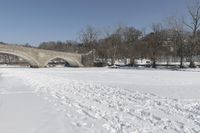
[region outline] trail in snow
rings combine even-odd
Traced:
[[[58,112],[62,112],[68,120],[70,124],[68,125],[72,125],[78,129],[82,132],[110,132],[117,133],[124,132],[122,133],[137,132],[166,132],[171,133],[175,132],[186,133],[196,133],[200,132],[200,102],[198,99],[190,100],[185,99],[181,100],[157,96],[153,94],[127,90],[122,88],[112,87],[95,83],[77,80],[71,80],[64,76],[52,75],[40,72],[16,71],[12,71],[10,75],[19,77],[28,85],[38,94],[43,97],[51,103],[54,104]]]
[[[53,75],[58,77],[62,77],[68,79],[72,79],[85,82],[89,82],[111,86],[114,88],[118,87],[119,88],[142,92],[147,93],[152,93],[162,97],[182,99],[200,99],[200,88],[199,90],[200,82],[199,83],[200,76],[200,72],[191,72],[191,70],[185,70],[184,72],[180,71],[160,70],[132,70],[115,69],[95,68],[69,68],[71,69],[66,68],[62,68],[56,69],[41,69],[31,70],[31,73],[39,74],[43,74],[51,76]],[[24,69],[22,70],[29,73],[31,69]],[[200,69],[196,69],[195,71],[200,71]]]
[[[79,131],[80,133],[80,130],[76,129],[77,128],[70,123],[69,123],[67,118],[65,118],[65,114],[61,113],[58,113],[51,104],[50,104],[42,98],[37,96],[30,88],[30,87],[25,85],[22,81],[17,78],[11,76],[7,77],[1,76],[0,79],[0,132],[3,133],[59,133],[74,132]]]

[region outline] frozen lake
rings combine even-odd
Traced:
[[[200,132],[200,81],[199,83],[200,75],[199,69],[182,71],[158,70],[145,70],[123,69],[93,68],[58,68],[40,69],[18,68],[0,68],[0,131],[4,133],[46,133],[87,132],[174,132]]]

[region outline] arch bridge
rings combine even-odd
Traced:
[[[74,53],[60,52],[51,50],[47,50],[34,48],[25,47],[23,46],[13,45],[5,44],[7,45],[1,44],[0,45],[0,53],[9,54],[14,55],[20,57],[24,59],[29,63],[31,67],[39,68],[44,67],[48,66],[47,65],[50,61],[55,59],[58,58],[62,59],[69,63],[70,66],[75,67],[92,66],[93,62],[93,52],[90,52],[86,54],[80,54]]]

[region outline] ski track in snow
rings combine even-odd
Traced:
[[[200,133],[200,100],[185,100],[173,99],[157,96],[153,94],[147,93],[142,93],[135,91],[131,91],[124,89],[111,87],[95,83],[75,80],[72,80],[62,77],[37,73],[32,73],[20,71],[13,71],[10,74],[6,73],[2,76],[15,76],[22,79],[26,84],[30,86],[37,94],[43,97],[50,102],[54,104],[58,111],[64,112],[65,116],[69,119],[74,126],[81,128],[83,132],[94,132],[129,133],[131,132],[136,133],[162,132],[163,133],[167,132],[170,133],[176,132],[181,133]]]

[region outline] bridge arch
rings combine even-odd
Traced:
[[[65,61],[69,64],[70,67],[80,67],[81,66],[79,62],[75,59],[69,57],[55,56],[51,58],[50,58],[45,62],[44,66],[46,67],[50,61],[57,59],[61,59]]]
[[[27,62],[28,63],[30,64],[30,67],[39,67],[39,63],[34,59],[33,58],[23,54],[24,53],[20,53],[15,51],[16,52],[6,51],[1,51],[0,49],[0,53],[4,54],[8,54],[12,55],[25,59]]]
[[[0,53],[2,53],[14,55],[22,58],[26,60],[31,66],[32,67],[45,67],[48,63],[50,61],[56,58],[59,58],[64,60],[69,63],[70,66],[76,67],[80,67],[85,66],[91,62],[90,58],[88,59],[86,59],[85,54],[71,53],[62,52],[50,50],[39,49],[35,48],[31,48],[15,45],[11,45],[7,44],[5,45],[0,43]],[[84,61],[83,59],[84,56]],[[90,61],[85,61],[88,60]]]

